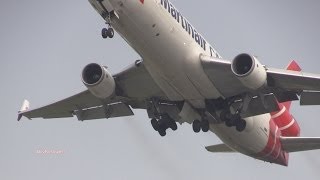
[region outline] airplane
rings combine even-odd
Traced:
[[[152,126],[161,136],[165,136],[169,128],[174,132],[178,128],[177,124],[189,123],[195,133],[210,131],[217,135],[223,143],[205,147],[209,152],[218,153],[238,152],[256,159],[288,167],[289,153],[310,150],[320,149],[320,137],[300,137],[300,128],[298,123],[290,112],[291,102],[299,100],[301,105],[320,105],[320,75],[302,72],[296,61],[292,61],[286,69],[271,68],[261,63],[256,56],[246,53],[240,54],[230,61],[223,58],[169,0],[88,0],[93,8],[98,12],[105,22],[107,27],[102,29],[101,34],[103,38],[113,38],[116,32],[141,56],[141,60],[137,60],[125,70],[115,74],[111,74],[106,66],[95,63],[88,64],[82,71],[82,81],[87,89],[73,96],[39,108],[31,109],[29,101],[25,100],[18,114],[18,122],[23,116],[30,119],[37,118],[64,118],[76,116],[78,120],[83,121],[97,119],[121,117],[134,115],[132,109],[143,109],[147,111]]]

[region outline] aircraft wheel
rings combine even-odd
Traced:
[[[160,135],[160,136],[164,137],[166,134],[166,130],[161,128],[162,129],[158,129],[160,130],[158,131]]]
[[[231,127],[234,126],[234,122],[230,119],[226,121],[225,120],[225,124],[227,127]]]
[[[102,37],[105,39],[109,37],[108,33],[108,29],[107,28],[103,28],[101,32]]]
[[[200,132],[201,128],[201,122],[198,120],[194,120],[193,124],[192,122],[193,131],[196,133]]]
[[[176,122],[173,120],[171,120],[170,123],[170,128],[174,131],[176,131],[178,127],[177,126]]]
[[[154,118],[152,119],[151,120],[151,124],[154,130],[157,131],[159,130],[159,122]]]
[[[114,32],[113,28],[110,28],[106,31],[109,31],[107,33],[109,38],[113,38],[114,36]]]
[[[202,120],[201,124],[202,128],[203,133],[204,132],[208,132],[209,130],[209,121],[207,120]]]
[[[238,121],[236,125],[236,130],[240,132],[244,131],[246,127],[246,121],[242,119]]]

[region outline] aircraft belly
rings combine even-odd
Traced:
[[[196,46],[191,39],[187,38],[185,34],[181,32],[166,18],[160,18],[161,14],[145,12],[142,10],[137,10],[138,6],[131,4],[131,8],[126,7],[122,7],[118,12],[120,19],[115,21],[113,26],[117,31],[140,55],[144,60],[145,66],[155,81],[171,100],[188,100],[194,106],[204,106],[196,100],[202,100],[209,97],[217,97],[221,95],[219,93],[212,84],[204,86],[200,82],[207,78],[200,64],[199,55],[204,52]],[[222,124],[215,124],[210,126],[211,130],[226,144],[233,149],[242,153],[253,157],[264,149],[268,140],[268,133],[264,132],[265,130],[269,131],[269,125],[270,115],[260,115],[254,117],[246,118],[248,126],[244,132],[239,132],[234,128],[229,128]],[[201,87],[205,89],[212,90],[213,95],[199,90]],[[149,10],[156,13],[156,7],[150,5]]]
[[[127,1],[121,6],[114,5],[120,18],[115,20],[114,27],[123,37],[141,56],[144,60],[146,68],[159,86],[171,100],[189,100],[195,106],[200,108],[204,106],[203,99],[220,98],[220,94],[208,78],[203,69],[200,62],[199,55],[204,52],[191,38],[176,25],[174,21],[164,13],[159,5],[152,1],[148,3],[145,2],[143,6],[138,2]]]
[[[246,129],[242,132],[238,132],[234,127],[231,128],[227,127],[223,124],[215,125],[211,125],[211,130],[226,144],[231,148],[246,155],[254,157],[260,152],[264,149],[268,141],[269,132],[269,128],[270,114],[265,114],[261,115],[247,118],[245,118],[247,125]]]

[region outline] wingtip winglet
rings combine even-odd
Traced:
[[[19,113],[18,116],[17,121],[20,121],[22,117],[22,114]]]
[[[20,111],[18,111],[18,116],[17,120],[20,121],[23,115],[23,111],[24,112],[28,110],[29,110],[30,106],[30,102],[28,100],[24,100],[22,105]]]

